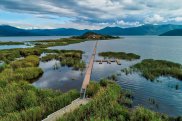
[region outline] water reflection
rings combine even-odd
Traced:
[[[33,85],[37,86],[35,87],[46,88],[59,89],[63,91],[67,91],[74,88],[75,89],[80,89],[80,85],[82,84],[83,76],[83,72],[73,70],[72,68],[64,67],[59,67],[58,69],[54,69],[53,65],[56,63],[59,63],[59,61],[53,60],[52,61],[46,62],[40,62],[39,68],[40,66],[43,69],[44,73],[42,77],[37,80],[39,81],[34,82]]]

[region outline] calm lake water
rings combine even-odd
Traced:
[[[11,41],[15,42],[13,41],[18,42],[29,41],[40,40],[44,40],[55,39],[64,38],[68,36],[17,36],[19,37],[15,36],[16,37],[11,36],[13,37],[0,37],[0,41]]]
[[[119,74],[117,83],[124,89],[128,89],[133,91],[134,98],[133,102],[133,106],[141,105],[153,110],[171,115],[172,116],[178,116],[182,115],[182,81],[180,81],[171,77],[161,77],[157,79],[161,82],[151,82],[142,77],[137,73],[126,75],[120,71],[122,69],[128,67],[144,59],[148,58],[168,60],[182,64],[182,37],[170,37],[148,36],[128,36],[123,39],[113,40],[99,41],[97,49],[97,53],[101,52],[110,51],[119,51],[135,53],[140,55],[142,59],[135,61],[127,61],[121,60],[122,65],[117,65],[116,63],[108,64],[101,64],[95,63],[93,68],[93,72],[91,76],[92,80],[98,81],[102,78],[108,77],[113,74]],[[60,62],[54,60],[47,62],[40,62],[40,67],[44,70],[44,74],[37,81],[32,84],[37,87],[42,88],[46,88],[59,89],[63,91],[67,91],[71,89],[80,89],[84,76],[85,71],[76,71],[71,68],[65,67],[61,67],[57,70],[53,70],[53,65]],[[95,41],[89,41],[81,43],[64,46],[51,47],[51,49],[67,49],[67,50],[71,49],[82,50],[85,52],[83,56],[83,61],[84,59],[88,65],[88,63],[91,55],[93,51],[93,47],[95,46]],[[47,37],[43,38],[39,37],[11,37],[6,38],[0,37],[0,41],[24,41],[33,40],[56,39],[61,37]],[[155,99],[156,104],[154,105],[149,102],[149,98]],[[176,84],[179,84],[179,91],[174,88]],[[97,55],[96,55],[96,59],[103,59]],[[4,46],[0,46],[0,50]]]
[[[101,64],[95,63],[93,68],[93,72],[91,78],[93,80],[99,81],[101,79],[113,74],[122,74],[119,76],[117,76],[118,80],[117,82],[122,88],[132,90],[134,95],[133,106],[142,105],[150,109],[160,112],[168,114],[172,116],[178,116],[182,115],[182,81],[180,81],[171,77],[161,77],[157,79],[161,82],[151,82],[140,76],[139,74],[135,73],[129,75],[125,75],[125,74],[121,72],[121,69],[128,67],[144,59],[148,58],[169,60],[175,62],[182,64],[182,37],[169,37],[147,36],[136,36],[132,37],[126,37],[123,39],[113,40],[99,41],[97,51],[97,53],[107,51],[121,51],[135,53],[141,55],[141,60],[133,61],[127,61],[121,60],[122,64],[118,65],[115,63],[109,64],[105,64],[107,63]],[[39,67],[43,68],[44,72],[43,76],[32,84],[37,87],[44,88],[48,88],[59,89],[65,91],[67,91],[72,88],[76,89],[80,89],[85,72],[75,71],[71,68],[65,67],[60,67],[57,71],[52,68],[56,61],[54,60],[45,63],[41,62]],[[94,44],[95,46],[95,41],[89,41],[72,45],[51,47],[51,49],[71,49],[82,50],[86,53],[83,55],[83,59],[88,63],[93,50]],[[149,98],[154,99],[156,103],[155,105],[149,102]],[[174,88],[176,84],[179,84],[179,91]],[[96,59],[102,59],[97,54]]]
[[[70,36],[21,36],[19,37],[0,37],[0,42],[9,42],[7,41],[18,42],[31,41],[40,40],[48,40],[53,39],[66,38]],[[28,48],[32,46],[20,45],[0,45],[0,50],[5,49],[21,48]]]

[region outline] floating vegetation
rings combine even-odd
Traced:
[[[142,76],[149,80],[153,81],[157,78],[161,76],[170,76],[176,78],[180,80],[182,80],[182,66],[180,64],[168,61],[162,60],[161,60],[146,59],[141,62],[132,66],[131,68],[133,71],[137,71],[141,72]]]
[[[117,73],[117,76],[121,76],[121,73]]]
[[[134,69],[129,68],[125,68],[121,70],[124,74],[125,72],[125,75],[132,74],[133,70]]]
[[[176,84],[175,87],[176,90],[179,90],[179,84]]]
[[[149,98],[148,100],[150,104],[155,105],[156,108],[159,108],[159,106],[155,99],[153,98]]]
[[[56,70],[58,70],[60,66],[60,63],[56,62],[55,63],[53,66],[53,69]]]
[[[68,51],[64,50],[66,51],[61,51],[57,53],[53,54],[47,54],[47,55],[42,57],[41,60],[44,61],[49,61],[53,59],[55,59],[61,61],[61,66],[64,66],[73,67],[74,70],[79,70],[83,71],[86,65],[84,61],[80,59],[82,59],[82,57],[83,52],[82,51],[74,50],[66,50]]]
[[[132,90],[122,90],[121,93],[121,95],[118,101],[119,103],[120,104],[125,106],[129,108],[133,107],[132,106],[133,101],[134,97],[132,92],[130,91]]]
[[[58,54],[47,54],[47,55],[42,57],[41,60],[41,61],[46,62],[47,62],[51,60],[56,59],[56,60],[60,58],[59,57]]]
[[[156,82],[158,83],[162,83],[162,81],[157,79]]]
[[[176,90],[179,90],[180,88],[180,86],[178,82],[177,84],[173,85],[169,85],[167,86]]]
[[[133,53],[118,52],[117,52],[103,52],[99,53],[99,56],[101,56],[105,58],[109,58],[122,59],[131,61],[132,60],[136,59],[140,59],[140,56]]]
[[[73,67],[74,70],[84,70],[85,66],[86,66],[85,62],[79,59],[75,59],[70,57],[66,58],[65,58],[61,60],[61,65],[64,66]]]
[[[107,77],[108,80],[117,81],[117,77],[114,73],[113,75]]]

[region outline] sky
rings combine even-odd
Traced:
[[[129,27],[140,26],[146,24],[158,24],[156,25],[165,24],[182,24],[182,0],[0,0],[0,25],[9,25],[14,26],[20,28],[29,29],[33,29],[37,28],[41,29],[64,28],[89,29],[100,29],[109,26],[114,27],[112,26],[122,27],[124,28]]]

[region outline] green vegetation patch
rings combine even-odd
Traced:
[[[69,56],[69,58],[82,59],[82,57],[83,51],[77,50],[62,50],[58,51],[56,53],[52,53],[48,54],[47,55],[42,57],[41,60],[42,61],[44,61],[42,62],[53,60],[51,59],[61,60],[65,58],[68,58]]]
[[[0,80],[12,81],[27,80],[31,81],[32,80],[37,78],[43,74],[43,73],[42,69],[37,67],[39,63],[39,58],[37,56],[31,55],[32,56],[27,56],[26,58],[19,60],[14,61],[12,62],[8,65],[6,67],[0,74],[1,79]]]
[[[100,56],[107,58],[123,59],[128,60],[140,59],[140,56],[136,54],[132,53],[118,52],[103,52],[99,53],[99,57]]]
[[[84,33],[84,34],[80,36],[75,36],[71,38],[80,39],[84,39],[89,40],[87,39],[94,40],[104,40],[113,39],[117,39],[120,37],[109,36],[111,35],[104,35],[93,32],[88,32]]]
[[[144,60],[140,63],[136,64],[131,67],[132,71],[137,71],[141,72],[142,76],[146,77],[145,78],[153,81],[154,80],[160,76],[171,76],[180,80],[182,80],[182,65],[180,65],[180,64],[168,61],[162,60],[144,59],[146,60]]]
[[[90,88],[89,86],[89,95],[93,96],[93,99],[87,104],[77,109],[72,112],[68,113],[58,120],[59,121],[169,121],[169,118],[166,116],[162,115],[141,107],[136,108],[132,109],[129,109],[122,104],[120,104],[120,100],[119,100],[123,95],[120,86],[113,82],[111,81],[103,80],[99,83],[93,84],[92,85]],[[91,92],[90,89],[92,90]]]
[[[14,60],[11,64],[10,62],[10,66],[14,69],[19,68],[31,67],[35,67],[38,66],[39,62],[39,58],[37,56],[33,55],[29,56],[28,56],[24,59],[19,60],[15,61]]]
[[[61,65],[64,66],[73,67],[73,69],[77,70],[81,69],[79,70],[83,70],[84,69],[86,65],[84,61],[80,59],[82,59],[82,56],[83,52],[78,50],[63,50],[57,53],[52,54],[48,54],[40,59],[43,61],[43,62],[52,60],[53,59],[59,60],[61,61]]]
[[[8,83],[4,81],[0,81],[0,121],[39,121],[43,119],[48,115],[64,107],[69,104],[74,100],[79,97],[79,95],[78,91],[74,90],[70,91],[66,93],[63,93],[59,91],[55,91],[47,89],[38,89],[27,83],[23,82],[16,82]]]
[[[43,73],[42,69],[37,67],[29,67],[25,68],[19,68],[15,70],[7,68],[8,69],[6,69],[2,72],[0,74],[1,79],[0,80],[12,81],[16,81],[25,80],[31,82],[35,79],[36,79],[42,75]]]
[[[22,42],[11,42],[13,41],[5,42],[1,42],[0,40],[0,45],[24,45],[24,43]]]
[[[56,52],[59,50],[40,49],[42,48],[19,48],[17,49],[12,49],[4,50],[0,50],[0,61],[4,61],[6,63],[10,63],[10,62],[15,60],[16,58],[25,57],[31,55],[35,55],[40,56],[43,52],[50,53]]]
[[[84,70],[84,69],[86,66],[85,62],[79,59],[72,58],[68,57],[69,58],[65,58],[61,60],[61,65],[64,66],[65,66],[65,65],[69,67],[73,67],[74,70]]]
[[[30,42],[35,44],[35,47],[41,48],[45,48],[53,46],[60,46],[72,44],[78,43],[86,41],[85,39],[81,39],[71,38],[60,38],[62,39],[52,40],[44,40],[32,41]]]

